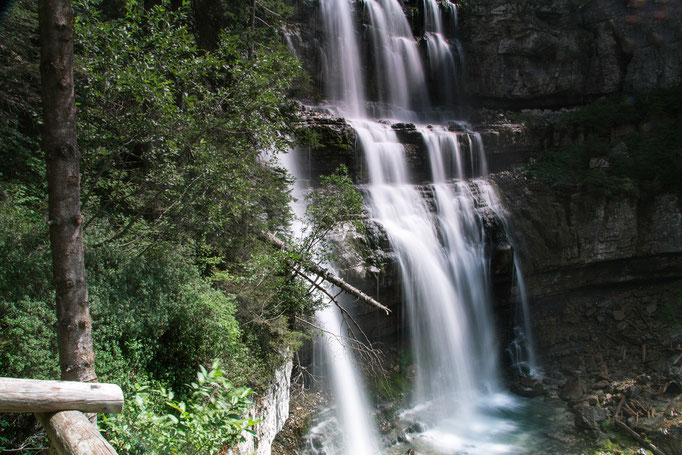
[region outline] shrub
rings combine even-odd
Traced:
[[[176,401],[172,390],[146,384],[138,387],[136,395],[130,400],[123,414],[113,417],[105,417],[103,422],[104,432],[110,443],[122,453],[173,454],[214,454],[226,446],[230,446],[243,439],[242,433],[257,423],[246,416],[250,403],[248,397],[253,392],[247,388],[235,388],[226,380],[219,361],[214,361],[210,372],[201,366],[196,376],[196,382],[189,384],[190,392],[188,401]]]

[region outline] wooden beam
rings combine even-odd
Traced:
[[[42,413],[69,410],[76,410],[93,413],[120,413],[123,407],[124,399],[122,391],[119,386],[114,384],[61,381],[50,381],[26,379],[0,378],[0,412],[17,413]]]
[[[95,425],[82,413],[78,411],[63,411],[51,414],[39,412],[36,416],[44,428],[50,440],[53,449],[60,455],[118,455],[115,450],[102,436]]]

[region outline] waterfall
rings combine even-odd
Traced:
[[[350,116],[364,116],[365,109],[364,105],[365,101],[364,88],[362,80],[358,46],[352,13],[351,4],[348,0],[321,0],[320,5],[322,22],[324,26],[327,50],[322,54],[323,66],[327,98],[341,104],[340,110]]]
[[[368,411],[370,407],[352,357],[351,350],[344,341],[344,328],[338,309],[332,305],[316,313],[316,319],[324,331],[317,346],[321,345],[327,362],[336,401],[335,419],[324,418],[311,431],[311,440],[316,437],[321,443],[319,448],[313,441],[310,445],[312,454],[327,455],[339,453],[350,455],[376,455],[380,452],[377,431]],[[338,428],[332,427],[338,424]]]
[[[399,0],[320,0],[320,12],[327,39],[322,58],[328,98],[356,131],[357,143],[367,165],[366,205],[372,219],[383,227],[399,264],[415,374],[412,405],[400,413],[401,420],[418,424],[408,438],[412,447],[425,453],[461,453],[479,454],[519,452],[513,437],[518,427],[504,415],[518,406],[501,385],[497,343],[492,315],[492,296],[486,234],[479,206],[498,202],[487,179],[488,168],[481,137],[460,121],[454,128],[426,123],[444,117],[433,112],[453,112],[457,95],[457,72],[461,59],[453,33],[456,23],[456,7],[447,0],[422,0],[424,35],[419,48]],[[431,174],[429,182],[416,182],[408,165],[408,152],[389,123],[393,121],[411,121],[426,148]],[[354,401],[347,388],[358,384],[357,379],[341,379],[349,365],[331,365],[342,369],[333,381],[338,402]],[[351,433],[358,430],[338,410],[345,440],[365,437]],[[357,453],[346,451],[325,450],[329,453]],[[529,326],[523,325],[528,342]],[[362,443],[376,451],[373,443]],[[366,411],[354,411],[365,417]]]
[[[441,104],[447,106],[452,106],[456,103],[458,90],[457,83],[458,78],[457,71],[457,64],[462,62],[458,45],[451,45],[447,37],[446,30],[443,24],[443,18],[437,0],[423,0],[425,38],[427,47],[427,60],[429,64],[429,73],[435,87],[434,94]],[[457,12],[455,5],[449,2],[442,3],[451,15],[452,29],[456,27]]]
[[[368,188],[371,216],[383,226],[399,259],[416,369],[416,401],[423,402],[438,398],[444,407],[461,406],[472,402],[480,389],[496,390],[498,382],[488,288],[482,225],[476,213],[473,194],[467,183],[461,180],[451,183],[445,166],[447,162],[454,163],[455,177],[462,175],[462,159],[457,135],[451,132],[420,129],[429,150],[433,184],[421,188],[411,184],[404,149],[389,126],[370,121],[352,121],[366,158],[370,177]]]
[[[513,260],[514,270],[513,275],[515,304],[514,321],[514,337],[507,349],[512,365],[520,376],[542,377],[543,373],[537,364],[530,320],[530,314],[525,281],[520,260],[515,253]],[[512,244],[512,249],[516,251],[513,238],[512,231],[509,225],[509,215],[490,186],[487,191],[481,193],[487,206],[493,210],[496,216],[502,223],[507,237]]]
[[[316,312],[315,318],[321,330],[315,343],[326,363],[334,396],[343,398],[336,401],[334,410],[321,415],[309,434],[309,450],[311,454],[328,455],[333,454],[360,455],[375,455],[380,452],[376,427],[369,414],[370,407],[352,357],[351,349],[347,345],[344,327],[337,307],[330,303],[327,307]],[[310,176],[302,161],[302,150],[295,149],[280,158],[282,165],[294,178],[292,209],[295,216],[292,227],[293,234],[299,238],[305,235],[305,226],[302,221],[306,210],[305,197],[309,187]],[[337,294],[338,289],[332,292]]]
[[[396,0],[372,0],[364,3],[369,17],[369,27],[371,38],[370,55],[369,59],[375,63],[374,74],[378,87],[378,100],[390,107],[382,112],[383,116],[389,114],[397,118],[411,119],[415,116],[412,112],[416,109],[424,110],[428,105],[428,99],[425,75],[417,45],[400,3]]]

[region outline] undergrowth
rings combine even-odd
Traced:
[[[590,191],[607,196],[622,194],[637,198],[645,199],[662,192],[671,192],[682,196],[682,130],[678,127],[682,122],[682,86],[658,90],[647,94],[615,96],[600,100],[575,111],[564,114],[556,128],[555,136],[573,138],[568,142],[559,144],[545,150],[532,160],[526,169],[530,176],[547,182],[556,187]]]

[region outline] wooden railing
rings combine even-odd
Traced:
[[[123,408],[124,400],[121,388],[114,384],[61,381],[52,381],[6,378],[0,378],[0,412],[15,413],[34,413],[43,426],[54,449],[61,455],[115,455],[116,451],[102,436],[96,427],[83,412],[94,413],[120,413]]]

